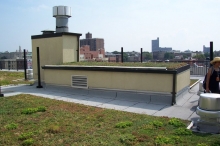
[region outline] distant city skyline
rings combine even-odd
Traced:
[[[217,31],[220,30],[220,20],[219,16],[220,12],[220,0],[187,0],[183,1],[167,0],[158,0],[154,1],[150,0],[84,0],[77,1],[67,0],[59,1],[61,0],[40,0],[36,1],[32,0],[24,0],[20,1],[14,0],[9,0],[0,2],[0,15],[2,19],[0,26],[0,36],[1,40],[0,47],[0,52],[4,52],[6,51],[13,52],[19,49],[19,45],[23,49],[30,51],[32,51],[31,40],[31,36],[34,35],[42,34],[41,30],[55,30],[56,24],[55,19],[52,15],[52,7],[62,5],[72,7],[72,16],[69,20],[69,31],[75,33],[81,33],[82,35],[79,39],[85,39],[85,34],[90,31],[93,35],[93,38],[103,38],[105,42],[105,49],[107,52],[120,51],[121,47],[123,47],[125,52],[131,51],[135,51],[139,52],[141,47],[145,51],[151,52],[151,42],[158,37],[160,38],[160,46],[165,46],[172,47],[173,50],[178,50],[183,51],[187,50],[196,51],[203,51],[203,46],[209,47],[211,41],[213,41],[213,45],[214,51],[220,51],[220,33]]]

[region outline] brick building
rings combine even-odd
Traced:
[[[103,49],[99,49],[96,51],[92,51],[90,50],[90,46],[88,45],[82,45],[80,48],[80,59],[81,61],[86,60],[103,60],[105,57],[105,50]]]
[[[0,59],[0,69],[6,69],[11,70],[9,69],[15,70],[24,69],[24,59]],[[28,67],[28,59],[27,61],[27,69]],[[31,68],[30,66],[29,68]],[[32,64],[31,65],[32,67]]]
[[[85,45],[89,45],[90,47],[90,51],[98,51],[100,49],[104,49],[104,39],[102,38],[92,38],[92,34],[88,32],[86,35],[86,38],[85,39],[81,39],[80,42],[80,47],[84,46]]]
[[[121,54],[115,54],[108,52],[106,52],[105,57],[106,59],[107,57],[108,62],[121,62]]]

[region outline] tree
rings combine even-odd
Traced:
[[[192,57],[199,60],[204,60],[206,57],[202,54],[198,54]]]
[[[123,52],[123,60],[124,62],[128,61],[128,57],[127,53]],[[121,52],[115,51],[111,52],[114,54],[121,54]]]
[[[111,52],[114,54],[121,54],[121,52],[115,51]]]
[[[210,57],[210,53],[206,52],[207,53],[204,53],[205,58]]]
[[[149,52],[143,52],[142,56],[143,54],[143,59],[146,60],[151,60],[153,58],[151,53]]]
[[[170,52],[166,52],[164,55],[164,59],[166,60],[169,59],[173,59],[174,58],[174,54]]]
[[[127,53],[123,52],[123,60],[124,62],[128,61],[128,57]]]

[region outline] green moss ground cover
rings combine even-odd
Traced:
[[[14,84],[12,85],[23,84],[31,84],[34,82],[32,81],[25,81],[24,78],[24,72],[14,72],[0,71],[0,85],[7,85]]]
[[[4,98],[0,98],[0,121],[1,125],[0,130],[0,145],[16,145],[57,146],[71,145],[76,146],[84,145],[89,146],[109,145],[110,146],[114,145],[121,146],[125,145],[160,146],[216,146],[220,145],[220,136],[218,135],[204,134],[194,133],[189,130],[185,130],[190,121],[181,120],[175,118],[157,117],[141,114],[136,114],[127,112],[105,109],[60,101],[29,95],[20,95]]]
[[[80,66],[78,65],[83,66],[122,66],[139,67],[166,67],[171,70],[179,68],[188,64],[184,63],[180,63],[168,62],[170,63],[162,62],[148,62],[144,63],[136,62],[137,63],[129,62],[120,63],[104,62],[73,62],[69,63],[66,63],[62,65],[71,65]]]

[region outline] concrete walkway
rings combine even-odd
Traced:
[[[161,116],[174,117],[186,120],[194,120],[198,119],[198,115],[195,112],[198,102],[199,96],[196,94],[199,89],[199,84],[197,84],[189,90],[186,94],[184,94],[182,98],[178,100],[176,105],[173,106],[164,104],[155,104],[147,102],[137,98],[135,100],[124,97],[125,98],[112,98],[112,96],[104,96],[100,94],[90,93],[86,92],[82,89],[76,89],[69,87],[45,86],[42,88],[36,88],[36,86],[23,85],[13,86],[2,86],[2,92],[6,98],[14,95],[23,94],[29,94],[43,97],[53,99],[60,100],[82,104],[96,107],[112,109],[124,111],[144,114],[156,116]],[[202,79],[205,77],[196,77],[190,77],[204,80]]]

